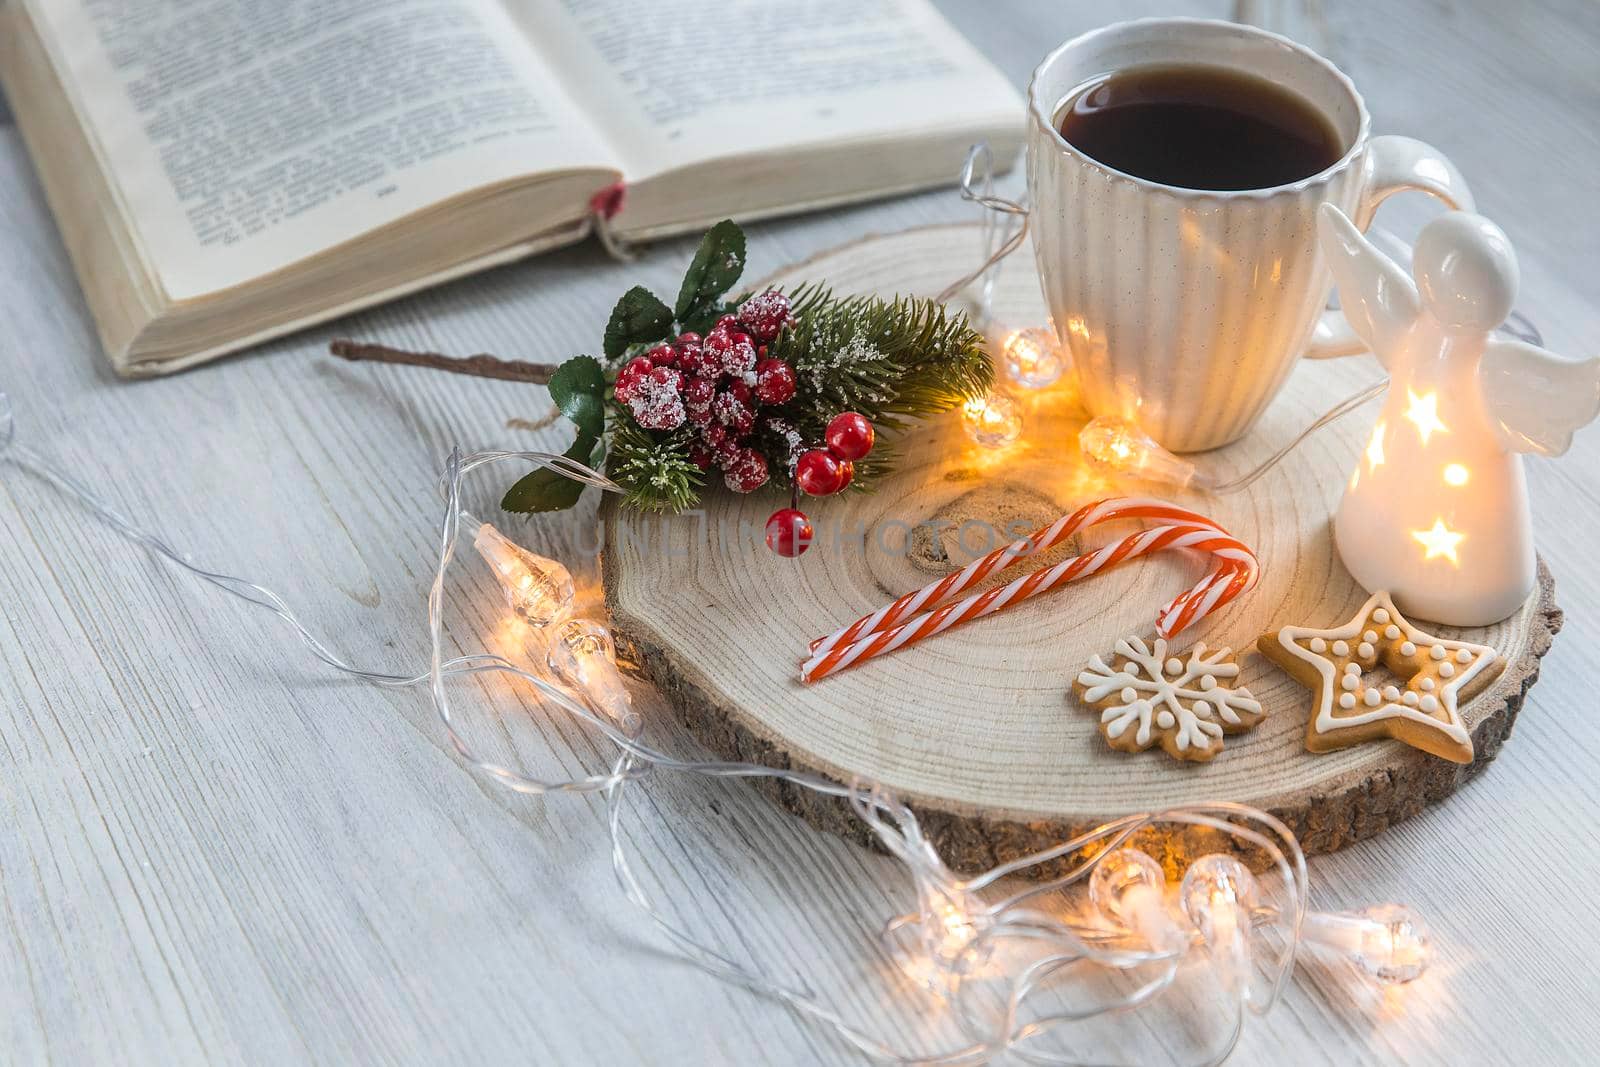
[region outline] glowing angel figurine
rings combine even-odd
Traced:
[[[1370,244],[1341,211],[1327,204],[1320,209],[1320,242],[1338,285],[1344,316],[1392,376],[1385,403],[1333,521],[1338,551],[1351,575],[1369,591],[1388,591],[1405,614],[1455,626],[1488,625],[1512,615],[1533,591],[1535,560],[1522,452],[1557,455],[1568,450],[1573,432],[1600,414],[1600,358],[1574,362],[1527,343],[1491,335],[1512,309],[1520,277],[1515,254],[1504,232],[1475,213],[1449,212],[1425,226],[1414,247],[1413,279]]]

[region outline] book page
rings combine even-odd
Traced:
[[[49,0],[30,7],[136,234],[149,272],[176,301],[242,284],[460,193],[529,174],[588,168],[619,170],[617,158],[492,0],[195,0]],[[562,220],[517,220],[532,231]]]
[[[558,71],[623,158],[629,182],[711,158],[757,153],[766,149],[1009,122],[1022,129],[1023,106],[1014,88],[924,0],[720,0],[504,0],[532,42]]]

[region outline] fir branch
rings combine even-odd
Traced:
[[[967,398],[987,392],[992,383],[992,366],[984,351],[982,334],[971,328],[965,316],[925,298],[857,296],[837,298],[825,287],[805,284],[790,294],[796,323],[774,342],[772,355],[793,365],[798,379],[797,397],[789,409],[822,413],[854,409],[885,430],[903,427],[907,417],[928,415],[956,407]]]
[[[694,505],[704,481],[704,472],[689,459],[690,435],[682,430],[662,434],[644,429],[629,420],[617,418],[611,423],[615,427],[608,457],[607,474],[626,489],[624,505],[652,511],[681,511]]]

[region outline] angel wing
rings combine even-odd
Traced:
[[[1526,342],[1495,337],[1487,341],[1477,376],[1483,400],[1505,446],[1514,451],[1558,456],[1569,449],[1573,433],[1600,415],[1600,357],[1583,360],[1568,360]]]
[[[1415,285],[1403,269],[1372,245],[1345,215],[1333,205],[1325,204],[1319,210],[1318,226],[1320,246],[1328,261],[1339,291],[1341,309],[1346,320],[1387,369],[1390,357],[1407,331],[1421,314],[1421,304]]]

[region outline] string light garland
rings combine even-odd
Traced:
[[[1009,1050],[1029,1063],[1069,1065],[1100,1059],[1047,1046],[1047,1038],[1074,1022],[1141,1007],[1175,984],[1181,965],[1216,966],[1229,1006],[1218,1045],[1200,1062],[1217,1064],[1234,1049],[1247,1015],[1266,1013],[1281,995],[1301,943],[1339,951],[1382,981],[1406,981],[1426,967],[1428,945],[1419,919],[1393,907],[1364,915],[1308,914],[1305,859],[1290,829],[1270,814],[1223,802],[1131,815],[969,878],[959,878],[942,862],[911,810],[879,787],[755,764],[682,759],[644,742],[645,726],[618,672],[610,631],[600,622],[575,616],[570,575],[562,564],[530,552],[461,509],[463,480],[484,467],[506,462],[529,463],[612,493],[622,489],[602,474],[563,456],[531,451],[452,452],[444,465],[437,560],[426,599],[430,658],[422,674],[393,673],[354,666],[329,649],[279,595],[256,583],[199,567],[162,538],[128,519],[80,480],[17,441],[8,398],[0,391],[0,460],[26,470],[88,509],[130,541],[229,594],[276,614],[329,668],[383,687],[423,687],[450,742],[468,765],[521,794],[599,793],[605,802],[612,863],[623,892],[687,958],[722,980],[781,1003],[876,1061],[909,1064],[977,1064]],[[948,1049],[899,1050],[864,1030],[808,990],[780,983],[694,940],[659,911],[636,878],[621,831],[626,787],[662,771],[714,778],[767,778],[848,803],[879,845],[904,868],[915,894],[917,909],[889,920],[882,929],[886,948],[923,996],[942,998],[965,1043]],[[491,672],[534,689],[546,704],[605,738],[616,750],[608,771],[567,780],[543,781],[478,756],[457,728],[448,682]],[[505,593],[509,613],[535,628],[545,659],[522,664],[488,651],[444,658],[444,592],[463,526]],[[1184,879],[1177,912],[1152,860],[1134,858],[1126,847],[1136,834],[1184,826],[1205,827],[1264,860],[1277,876],[1269,889],[1226,853],[1197,861]],[[1109,973],[1133,977],[1131,987],[1072,1011],[1034,1004],[1080,983],[1100,989]],[[1009,877],[1065,867],[1063,872],[1019,887]],[[1092,907],[1077,907],[1067,891],[1089,882]]]

